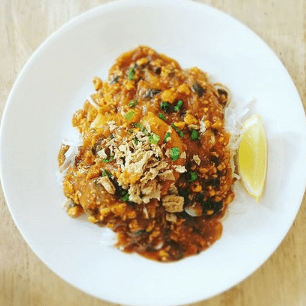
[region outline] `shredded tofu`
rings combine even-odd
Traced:
[[[145,204],[149,203],[151,199],[156,199],[160,200],[161,196],[161,184],[165,181],[175,181],[174,171],[181,173],[186,171],[185,166],[176,165],[171,167],[165,160],[167,153],[163,148],[151,142],[148,134],[150,131],[150,125],[144,124],[148,132],[139,131],[134,133],[132,137],[121,137],[119,132],[111,139],[106,139],[102,141],[101,146],[105,149],[98,151],[99,158],[108,159],[111,155],[118,168],[115,175],[119,186],[128,191],[129,196],[129,200],[138,204],[144,203]],[[111,188],[108,181],[105,178],[101,183],[107,191],[111,193]]]

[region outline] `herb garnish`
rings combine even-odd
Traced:
[[[180,155],[180,153],[179,148],[175,147],[174,147],[170,149],[172,150],[171,151],[170,155],[171,161],[175,161],[175,160],[179,159]]]
[[[105,177],[105,176],[110,177],[111,175],[111,173],[104,169],[102,173],[102,176]]]
[[[157,144],[160,139],[160,136],[156,134],[153,134],[149,136],[149,142],[155,144]]]
[[[125,202],[129,201],[129,193],[128,192],[120,199]]]
[[[129,107],[135,107],[138,103],[138,102],[135,98],[133,101],[132,99],[129,103]]]
[[[177,132],[180,137],[184,137],[184,135],[182,131],[176,126],[174,125],[176,124],[171,123],[171,127],[173,127],[173,129]]]
[[[188,182],[192,182],[196,180],[197,178],[197,174],[194,172],[191,171],[187,173],[188,177]]]
[[[133,111],[129,111],[125,116],[125,117],[127,120],[131,120],[131,119],[133,116],[135,112]]]
[[[165,136],[163,140],[164,144],[165,143],[167,142],[169,137],[170,137],[170,133],[168,131],[165,135]]]
[[[135,137],[133,140],[136,145],[139,143],[139,140]]]
[[[140,128],[140,129],[146,136],[150,134],[149,133],[147,129],[140,123],[135,123],[135,126]]]
[[[174,106],[174,111],[177,112],[178,112],[183,105],[184,104],[182,100],[179,100],[176,106]]]
[[[162,113],[158,113],[159,118],[163,120],[164,122],[166,119],[166,118]]]
[[[133,67],[131,67],[128,72],[128,79],[132,81],[134,80],[135,70]]]
[[[109,158],[104,158],[103,161],[104,162],[106,163],[111,162],[114,160],[114,156],[110,156]]]
[[[198,131],[197,131],[193,129],[192,130],[190,138],[191,140],[195,140],[199,139],[200,141],[201,137],[199,135]]]
[[[160,105],[160,107],[164,112],[168,112],[170,109],[170,104],[169,103],[164,101],[164,103],[163,101]]]

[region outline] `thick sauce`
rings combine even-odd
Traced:
[[[110,70],[108,82],[103,82],[98,78],[93,78],[96,91],[84,104],[83,108],[74,114],[73,125],[79,129],[83,139],[83,144],[75,158],[75,162],[69,166],[64,181],[64,193],[69,200],[68,214],[75,218],[85,211],[90,221],[101,226],[107,226],[117,233],[117,247],[126,252],[136,252],[148,258],[165,262],[178,260],[184,257],[200,253],[214,243],[222,234],[221,219],[234,196],[232,189],[233,180],[230,162],[230,152],[227,146],[230,135],[224,130],[224,110],[227,100],[227,93],[214,87],[208,80],[206,74],[197,68],[183,70],[176,61],[158,53],[148,47],[141,46],[120,56]],[[59,153],[59,164],[63,165],[68,147],[63,145]]]

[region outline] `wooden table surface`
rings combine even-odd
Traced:
[[[63,305],[68,306],[83,305],[100,306],[113,305],[90,296],[71,286],[61,279],[47,268],[37,257],[27,245],[14,224],[1,190],[0,197],[0,306],[17,306]],[[36,49],[47,37],[72,18],[89,9],[110,1],[96,0],[30,0],[0,0],[0,110],[2,114],[9,93],[21,69]],[[193,304],[199,306],[226,306],[230,305],[241,306],[306,306],[306,198],[304,198],[301,208],[291,229],[280,246],[267,262],[246,280],[224,293],[205,301]],[[211,5],[231,15],[244,23],[264,39],[282,61],[294,81],[305,108],[306,102],[306,0],[202,0],[201,2]]]

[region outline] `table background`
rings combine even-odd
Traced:
[[[13,222],[5,202],[2,190],[0,190],[0,305],[7,306],[76,305],[109,306],[114,304],[99,300],[84,293],[66,283],[46,267],[29,248],[21,236]],[[96,0],[0,0],[0,113],[2,114],[9,93],[21,69],[36,49],[47,37],[72,18],[91,8],[110,1]],[[240,306],[306,306],[306,197],[303,202],[292,228],[280,246],[267,262],[252,275],[243,282],[222,294],[205,301],[194,304],[192,306],[227,306],[231,305]],[[264,39],[282,61],[294,81],[302,100],[305,109],[306,103],[306,0],[202,0],[201,2],[211,5],[231,15],[244,23]]]

